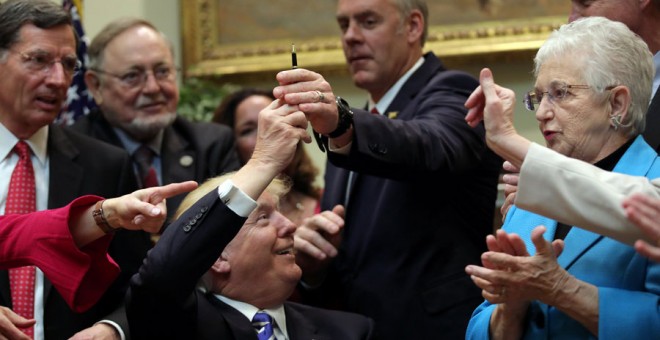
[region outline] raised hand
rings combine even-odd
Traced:
[[[303,271],[304,280],[307,284],[321,276],[331,259],[337,255],[337,249],[341,241],[341,232],[344,226],[344,207],[340,205],[336,205],[331,211],[325,211],[308,218],[296,230],[294,237],[294,246],[296,250],[296,261]]]

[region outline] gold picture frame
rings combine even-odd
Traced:
[[[335,1],[323,0],[312,1],[315,11],[302,9],[292,10],[296,5],[307,6],[298,0],[279,0],[275,2],[260,0],[181,0],[184,73],[185,77],[218,77],[225,79],[264,77],[271,80],[275,72],[291,67],[290,45],[295,42],[299,66],[322,72],[345,72],[345,63],[338,28],[328,28],[334,24],[334,11]],[[571,3],[563,0],[524,1],[514,0],[428,0],[431,18],[428,38],[424,49],[434,52],[452,67],[463,64],[504,61],[529,60],[551,31],[567,21]],[[300,27],[292,28],[291,24],[300,21]],[[238,41],[224,38],[228,37],[239,36]],[[309,30],[301,27],[313,27],[318,30]],[[435,24],[439,22],[453,22],[450,24]],[[258,15],[262,15],[261,20],[253,19]],[[516,10],[504,11],[508,6]],[[274,20],[262,20],[273,16]],[[477,10],[483,10],[482,16]]]

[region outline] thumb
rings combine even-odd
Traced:
[[[337,205],[333,207],[332,212],[338,215],[343,218],[345,217],[345,209],[343,205]]]
[[[493,96],[497,96],[495,88],[494,78],[492,72],[489,68],[483,68],[480,73],[480,83],[484,94],[486,98],[492,97]]]
[[[536,249],[536,253],[540,255],[550,255],[554,256],[554,251],[551,244],[542,237],[546,231],[546,227],[542,226],[537,226],[532,232],[531,239]]]

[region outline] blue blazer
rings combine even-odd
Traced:
[[[598,331],[600,339],[660,339],[660,264],[652,262],[635,252],[633,248],[611,239],[573,226],[565,239],[565,249],[558,259],[559,264],[578,279],[598,286],[599,306],[599,322]],[[555,308],[534,300],[528,311],[524,335],[524,339],[592,339],[596,338],[581,324]],[[655,178],[660,176],[660,165],[657,154],[639,135],[612,171],[631,175]],[[548,229],[544,236],[549,241],[553,236],[558,222],[515,207],[510,208],[503,228],[508,232],[518,233],[527,242],[531,243],[530,238],[531,230],[538,225],[545,225]],[[495,306],[485,301],[473,313],[467,332],[466,339],[489,339],[489,321]],[[528,250],[532,255],[536,248],[528,246]]]

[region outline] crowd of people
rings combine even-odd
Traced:
[[[516,93],[497,84],[488,67],[476,78],[465,72],[447,69],[433,52],[424,53],[429,15],[425,0],[337,0],[336,16],[348,69],[354,84],[368,94],[365,105],[350,106],[320,73],[300,68],[278,72],[274,89],[243,89],[223,99],[211,122],[192,122],[176,114],[179,95],[172,43],[154,25],[142,19],[123,18],[110,22],[91,40],[85,83],[99,108],[67,128],[55,124],[74,74],[81,69],[76,50],[78,42],[69,14],[51,0],[8,0],[0,4],[0,168],[0,274],[0,336],[12,339],[436,339],[581,339],[660,338],[660,180],[660,94],[660,1],[573,1],[568,23],[552,33],[534,57],[534,89],[519,96],[535,115],[546,142],[545,148],[518,134],[513,123]],[[498,180],[504,160],[506,196],[504,227],[492,230]],[[327,156],[322,189],[313,183],[319,172],[302,146],[315,140]]]

